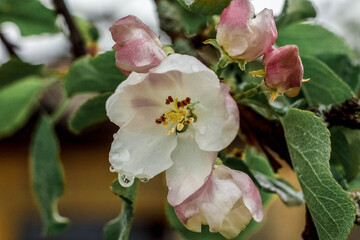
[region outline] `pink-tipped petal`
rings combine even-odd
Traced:
[[[296,96],[300,89],[303,77],[303,66],[301,60],[299,56],[299,51],[297,45],[287,45],[270,51],[264,55],[263,62],[265,66],[266,75],[265,78],[266,85],[274,89],[279,93],[283,93],[288,91],[289,96]]]
[[[128,75],[133,71],[142,73],[146,73],[152,68],[160,64],[162,60],[164,60],[166,56],[165,52],[161,48],[161,42],[153,31],[137,17],[130,15],[121,19],[120,19],[114,23],[110,29],[113,39],[116,43],[113,47],[116,52],[116,65],[120,70]]]
[[[230,57],[236,60],[244,60],[249,62],[255,60],[265,53],[275,43],[277,36],[277,32],[272,10],[266,9],[262,10],[254,19],[254,9],[252,4],[247,0],[233,0],[228,7],[223,11],[217,30],[217,34],[216,38],[218,43]]]
[[[263,217],[262,204],[259,192],[250,178],[243,172],[232,170],[225,166],[215,166],[213,172],[202,187],[181,204],[174,207],[176,213],[182,223],[190,230],[200,232],[202,224],[208,224],[211,232],[218,232],[227,238],[234,238],[243,230],[253,217],[257,221],[261,221]]]

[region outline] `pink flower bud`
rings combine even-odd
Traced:
[[[258,58],[271,48],[277,37],[277,33],[272,10],[266,9],[262,10],[254,19],[254,6],[247,0],[233,0],[227,8],[223,12],[219,23],[217,27],[217,34],[216,39],[218,43],[232,59],[240,60],[244,60],[248,62],[256,60]]]
[[[160,40],[152,30],[138,18],[132,15],[117,20],[110,28],[113,40],[117,43],[113,47],[116,52],[116,65],[123,73],[128,74],[133,71],[142,73],[146,73],[152,68],[160,64],[163,59],[167,56],[162,49]]]
[[[299,56],[299,51],[297,45],[287,45],[270,51],[264,54],[263,61],[265,68],[266,75],[265,76],[265,82],[267,86],[273,89],[278,93],[284,93],[290,97],[294,97],[299,93],[302,81],[303,81],[303,66],[301,60]]]
[[[218,232],[226,238],[234,238],[245,228],[252,218],[256,221],[261,221],[263,217],[262,201],[258,190],[248,175],[242,172],[233,170],[223,165],[218,166],[216,165],[212,173],[202,187],[180,204],[174,207],[176,213],[181,222],[191,231],[201,232],[201,224],[208,224],[211,232]]]

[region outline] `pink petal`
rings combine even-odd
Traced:
[[[265,54],[263,59],[263,63],[265,66],[266,74],[265,81],[268,86],[277,90],[277,92],[282,93],[289,89],[295,88],[299,88],[301,85],[303,77],[303,68],[298,49],[297,45],[287,45],[270,51]]]
[[[134,71],[137,72],[146,73],[152,68],[160,64],[162,60],[164,60],[166,56],[165,52],[161,48],[161,42],[153,31],[137,17],[130,15],[121,19],[120,19],[114,23],[110,29],[113,39],[116,43],[113,47],[116,52],[116,65],[122,72],[127,73]]]
[[[174,207],[176,213],[181,222],[190,230],[200,232],[201,230],[201,224],[208,224],[211,232],[218,232],[227,238],[232,238],[237,236],[240,232],[248,224],[252,217],[257,221],[261,221],[263,217],[261,198],[258,190],[250,178],[243,172],[232,170],[224,165],[215,167],[211,175],[203,186],[181,204]]]

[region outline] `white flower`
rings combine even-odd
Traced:
[[[106,109],[110,120],[119,126],[120,130],[115,134],[110,153],[111,170],[119,174],[119,180],[122,185],[131,185],[134,177],[147,180],[167,169],[167,184],[169,188],[168,200],[171,205],[178,205],[203,185],[210,173],[218,151],[229,145],[236,136],[239,126],[239,113],[236,103],[229,94],[229,86],[220,83],[216,75],[194,57],[174,54],[165,59],[160,65],[152,69],[146,74],[133,72],[129,75],[128,79],[120,84],[113,95],[107,100]]]
[[[225,237],[229,239],[235,237],[245,228],[252,218],[258,222],[263,219],[262,200],[259,192],[255,185],[249,176],[242,172],[233,170],[223,165],[219,166],[215,165],[213,172],[203,186],[181,204],[174,207],[176,213],[181,222],[190,230],[197,232],[201,232],[201,228],[202,224],[209,225],[210,232],[218,232]]]

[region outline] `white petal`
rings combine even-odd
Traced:
[[[183,133],[184,135],[178,136],[178,142],[177,146],[170,156],[173,161],[173,166],[167,170],[166,174],[167,184],[169,189],[168,196],[168,201],[173,207],[181,203],[203,185],[211,172],[212,166],[216,158],[217,154],[216,152],[209,152],[201,150],[196,143],[190,133]]]
[[[176,145],[176,137],[174,134],[169,136],[166,135],[167,129],[162,126],[155,123],[154,121],[159,113],[156,108],[143,108],[138,110],[130,122],[122,127],[114,137],[109,156],[113,169],[117,172],[128,176],[132,176],[142,178],[151,178],[169,168],[172,164],[170,156]]]
[[[221,84],[221,89],[216,96],[215,93],[209,100],[213,101],[207,105],[201,104],[195,107],[195,113],[197,117],[197,121],[193,124],[196,131],[195,139],[201,149],[208,151],[220,151],[231,143],[238,133],[239,125],[239,111],[236,103],[229,94],[229,88],[226,84]]]

